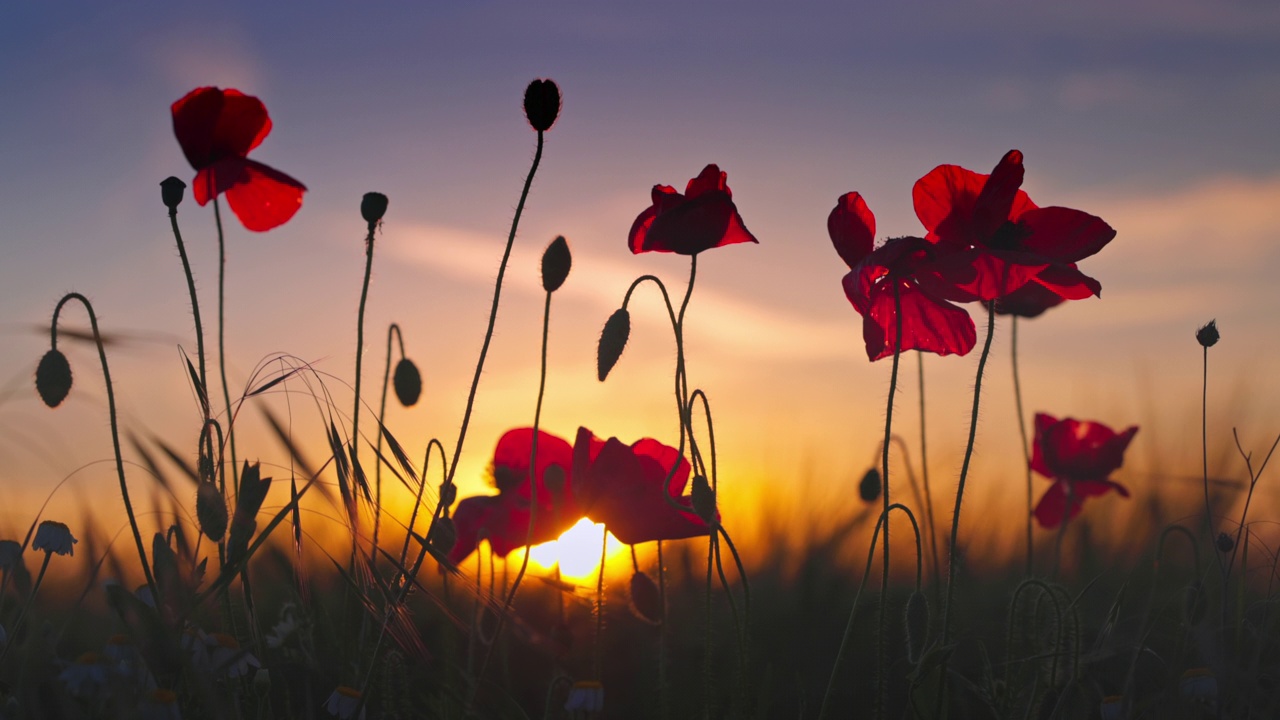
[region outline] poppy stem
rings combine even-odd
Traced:
[[[430,438],[424,456],[423,469],[419,488],[406,532],[404,543],[400,554],[398,566],[403,569],[406,561],[410,543],[413,537],[413,530],[419,510],[422,504],[422,497],[425,491],[427,471],[428,471],[431,448],[436,447],[440,454],[442,466],[442,484],[447,476],[448,459],[442,444],[437,438]],[[445,577],[447,587],[447,573]]]
[[[452,486],[454,476],[462,450],[479,382],[492,338],[499,304],[503,280],[519,224],[532,182],[541,160],[544,144],[544,132],[538,130],[535,154],[515,211],[504,252],[499,266],[487,328],[469,392],[452,460],[448,466],[444,486]],[[416,576],[428,553],[429,543],[424,543],[410,571],[410,577]],[[426,536],[429,541],[443,510],[442,504],[437,504]],[[403,602],[411,585],[406,579],[396,599],[396,604]]]
[[[593,677],[598,681],[602,681],[602,644],[601,640],[603,631],[605,607],[604,582],[609,533],[606,525],[603,529],[602,536],[600,561],[597,575],[596,610],[596,622],[593,652]]]
[[[894,351],[886,413],[885,432],[882,448],[882,511],[886,519],[883,525],[883,541],[882,552],[883,562],[880,600],[878,604],[877,639],[877,717],[883,717],[887,711],[887,676],[888,672],[887,649],[887,611],[889,587],[890,560],[888,511],[890,506],[889,462],[892,421],[902,343],[903,322],[901,308],[900,288],[895,283],[894,295],[895,323],[896,327]]]
[[[400,340],[400,355],[404,356],[403,341],[399,326],[395,323],[391,323],[388,329],[386,359],[378,416],[378,430],[375,454],[375,490],[374,523],[371,543],[370,558],[370,570],[376,570],[381,513],[382,485],[382,468],[381,453],[383,442],[383,432],[387,397],[390,380],[393,336]],[[418,506],[414,506],[414,516]],[[425,480],[420,487],[425,487]]]
[[[504,600],[493,637],[494,642],[489,645],[478,673],[468,705],[474,707],[475,697],[492,655],[493,649],[501,635],[508,614],[527,569],[535,535],[539,498],[537,460],[540,420],[545,390],[547,370],[547,352],[549,332],[549,321],[552,293],[548,291],[545,298],[540,359],[540,369],[539,388],[536,403],[528,471],[531,494],[528,525],[521,565]],[[603,577],[605,559],[602,551],[600,576]],[[599,674],[599,659],[597,650],[597,679]],[[607,529],[605,533],[605,544],[607,549]]]
[[[203,410],[208,413],[208,388],[206,368],[206,360],[202,322],[198,302],[198,298],[190,265],[177,221],[177,206],[169,209],[169,215],[172,227],[188,287],[196,333],[199,379],[201,386],[200,393],[204,402]]]
[[[1034,544],[1032,523],[1033,503],[1033,487],[1028,435],[1025,421],[1018,362],[1018,315],[1011,315],[1011,362],[1016,411],[1025,465],[1025,482],[1027,497],[1027,511],[1025,519],[1026,562],[1025,574],[1030,576],[1034,568]]]
[[[226,427],[227,441],[230,447],[233,488],[234,497],[238,502],[239,488],[239,472],[235,440],[234,422],[226,373],[225,350],[225,274],[226,260],[224,234],[220,213],[220,205],[217,195],[210,191],[213,198],[219,255],[218,298],[218,344],[220,376],[227,416]],[[222,476],[222,486],[220,490],[226,495],[225,472]]]
[[[98,349],[107,395],[111,434],[116,467],[123,501],[134,538],[139,558],[145,578],[158,607],[162,600],[150,568],[145,549],[129,495],[119,440],[118,419],[113,386],[109,371],[105,349],[99,329],[96,315],[88,299],[79,293],[72,292],[66,295],[58,302],[55,308],[51,325],[52,346],[56,348],[57,333],[59,316],[64,305],[71,300],[79,301],[84,307],[89,317],[94,339]]]
[[[924,351],[917,351],[918,371],[920,438],[921,458],[920,463],[921,467],[927,518],[926,518],[931,547],[932,562],[933,585],[935,592],[935,598],[941,587],[940,576],[940,565],[938,554],[936,527],[929,476],[929,466],[927,458],[926,409],[925,394]]]
[[[1202,399],[1202,456],[1203,484],[1206,524],[1207,536],[1211,545],[1213,542],[1213,524],[1208,485],[1207,458],[1207,375],[1208,347],[1203,345],[1203,360]]]
[[[958,536],[962,500],[975,442],[979,411],[980,395],[985,367],[990,352],[995,324],[994,301],[986,304],[988,315],[987,332],[977,369],[967,445],[958,482],[957,493],[953,514],[948,553],[948,578],[943,612],[942,645],[949,641],[955,579],[957,574]],[[942,692],[938,702],[942,701]]]
[[[358,311],[354,388],[354,404],[352,416],[352,435],[351,458],[354,472],[358,463],[360,440],[359,429],[364,331],[364,319],[374,251],[374,243],[377,225],[374,221],[368,224],[368,233],[365,240],[366,250],[366,262]],[[370,548],[371,557],[376,557],[377,546],[375,541]],[[352,533],[356,535],[356,528],[352,527]],[[375,457],[375,464],[380,464]],[[353,536],[353,546],[356,541]]]
[[[667,679],[667,660],[666,629],[667,612],[665,568],[662,550],[662,541],[660,538],[656,543],[660,615],[660,622],[658,632],[658,701],[660,717],[666,720],[670,717],[669,690]]]

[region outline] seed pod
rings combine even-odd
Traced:
[[[218,542],[222,540],[226,531],[229,517],[227,504],[225,498],[213,482],[201,482],[197,492],[196,505],[196,515],[201,530],[212,542]]]
[[[398,400],[405,407],[413,406],[420,398],[422,383],[420,372],[412,361],[403,357],[397,364],[393,376],[393,386]]]
[[[1217,343],[1220,338],[1220,334],[1216,326],[1216,320],[1212,320],[1197,330],[1196,334],[1196,338],[1199,344],[1206,348],[1211,347]]]
[[[1228,553],[1232,551],[1235,546],[1235,542],[1231,536],[1224,532],[1220,532],[1216,540],[1216,545],[1218,550],[1223,553]]]
[[[859,484],[859,494],[862,500],[868,503],[874,502],[880,497],[881,491],[881,476],[879,471],[875,468],[870,468],[864,475]]]
[[[384,216],[388,206],[388,199],[386,195],[376,192],[366,192],[362,199],[360,209],[362,217],[368,224],[371,231]]]
[[[633,615],[639,619],[653,625],[661,625],[663,615],[660,591],[653,579],[643,572],[635,572],[632,577],[630,583],[630,609]]]
[[[36,388],[42,399],[48,407],[52,408],[56,407],[66,398],[72,385],[72,373],[66,358],[58,349],[51,349],[41,358],[36,371]]]
[[[564,236],[557,236],[549,245],[544,252],[541,262],[542,285],[547,293],[553,292],[562,286],[570,271],[572,263],[572,257]]]
[[[709,526],[713,525],[716,519],[716,502],[715,493],[704,475],[694,475],[691,486],[691,501],[696,514]]]
[[[558,117],[561,109],[561,96],[559,88],[554,81],[547,79],[536,79],[527,86],[524,96],[524,111],[531,126],[538,132],[544,132],[550,129]]]
[[[909,597],[905,610],[905,634],[907,646],[907,660],[913,665],[917,664],[922,656],[927,638],[931,615],[927,597],[917,589]]]
[[[170,211],[175,211],[184,198],[184,192],[186,187],[186,183],[177,177],[171,176],[160,182],[162,193],[162,202]]]
[[[457,531],[453,519],[448,517],[439,517],[430,533],[428,540],[432,548],[441,555],[448,555],[457,543]]]
[[[597,363],[599,381],[604,381],[620,357],[629,339],[630,327],[629,313],[624,307],[613,313],[608,319],[603,329],[598,346]]]

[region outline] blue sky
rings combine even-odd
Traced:
[[[193,176],[172,136],[168,105],[198,85],[233,86],[264,100],[276,125],[254,157],[298,178],[311,188],[295,220],[263,236],[228,223],[228,337],[234,386],[270,352],[291,352],[349,380],[363,255],[358,200],[369,189],[391,196],[370,294],[366,388],[376,386],[387,322],[399,322],[426,378],[428,406],[391,416],[415,456],[433,434],[453,443],[502,244],[534,144],[518,103],[530,78],[554,77],[566,97],[529,202],[460,479],[472,490],[500,431],[532,420],[540,303],[536,258],[554,235],[565,234],[575,253],[574,271],[553,311],[548,427],[569,438],[584,423],[601,435],[670,437],[673,425],[667,378],[673,350],[650,295],[616,377],[603,386],[594,380],[594,339],[632,277],[653,271],[679,287],[687,268],[677,257],[632,257],[625,234],[657,182],[681,187],[708,162],[720,163],[758,246],[736,246],[705,255],[690,312],[690,376],[714,401],[727,470],[750,486],[812,466],[834,495],[873,453],[888,377],[888,363],[869,364],[860,346],[860,321],[839,290],[843,267],[826,239],[825,218],[840,193],[859,189],[876,212],[881,236],[917,233],[910,185],[938,163],[956,163],[986,173],[1010,147],[1026,153],[1027,191],[1041,205],[1067,205],[1099,215],[1119,230],[1116,241],[1082,268],[1104,282],[1103,298],[1056,309],[1021,332],[1030,413],[1039,410],[1145,428],[1134,448],[1191,445],[1201,356],[1190,335],[1215,316],[1225,338],[1212,355],[1219,445],[1231,423],[1261,439],[1276,392],[1280,200],[1280,9],[1271,2],[1164,2],[803,4],[400,3],[350,4],[9,3],[0,14],[0,234],[0,481],[39,499],[81,464],[110,457],[100,390],[87,349],[73,351],[79,384],[68,406],[51,415],[24,386],[47,341],[36,329],[65,290],[89,294],[107,330],[129,335],[111,358],[128,421],[182,444],[199,430],[175,347],[194,348],[183,279],[156,184],[167,175]],[[955,469],[976,357],[928,360],[938,468]],[[1007,331],[998,335],[978,469],[1019,478],[1008,377]],[[217,266],[211,212],[187,200],[180,213],[208,318],[212,318]],[[78,475],[86,486],[111,476],[101,464]],[[912,428],[915,397],[907,393],[898,418]]]

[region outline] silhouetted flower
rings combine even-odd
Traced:
[[[1024,173],[1022,152],[1011,149],[988,176],[953,165],[940,165],[920,179],[912,189],[916,214],[928,231],[926,239],[956,251],[937,267],[944,279],[984,301],[995,300],[1009,295],[1032,281],[1066,299],[1079,299],[1100,294],[1100,283],[1078,271],[1074,263],[1097,252],[1115,237],[1115,231],[1101,219],[1077,210],[1058,207],[1038,208],[1020,188]]]
[[[41,358],[36,371],[36,387],[39,394],[47,406],[52,408],[57,406],[66,398],[72,385],[72,373],[65,355],[56,349],[51,349]]]
[[[1035,419],[1035,432],[1031,469],[1055,482],[1035,506],[1034,515],[1042,527],[1052,528],[1078,515],[1085,498],[1104,495],[1113,490],[1128,498],[1129,492],[1125,487],[1109,480],[1109,476],[1122,465],[1124,452],[1139,428],[1132,426],[1119,434],[1101,423],[1068,418],[1061,420],[1040,412]]]
[[[656,251],[692,255],[713,248],[738,243],[758,241],[746,228],[732,200],[732,194],[726,182],[726,175],[714,164],[708,164],[697,177],[690,180],[683,196],[670,186],[656,184],[652,190],[652,205],[637,217],[629,233],[629,247],[633,253]]]
[[[78,541],[71,533],[67,525],[56,521],[46,520],[41,522],[38,527],[31,547],[35,550],[53,554],[66,555],[74,555],[74,546]]]
[[[492,463],[493,482],[500,494],[463,498],[453,513],[457,539],[448,557],[455,564],[466,558],[477,546],[481,539],[487,539],[495,555],[505,556],[513,550],[524,546],[529,539],[530,515],[533,499],[530,479],[530,461],[534,436],[532,428],[518,428],[506,432],[498,441]],[[533,474],[538,485],[537,510],[532,537],[533,544],[554,540],[571,527],[582,517],[573,496],[571,468],[573,461],[573,449],[566,440],[539,429],[536,465]],[[550,484],[558,488],[548,487],[547,478],[549,474],[557,479]]]
[[[386,195],[378,192],[368,192],[363,195],[360,208],[362,217],[368,224],[371,229],[379,222],[381,221],[388,207],[388,199]]]
[[[169,210],[175,210],[182,201],[184,197],[184,192],[187,186],[185,182],[174,176],[171,176],[160,182],[162,190],[162,202]]]
[[[415,364],[407,358],[402,358],[396,365],[393,376],[393,385],[397,399],[404,407],[409,407],[415,404],[420,397],[422,386],[421,374]]]
[[[605,526],[619,541],[628,544],[693,537],[709,534],[708,526],[697,514],[690,498],[682,496],[690,475],[690,466],[677,450],[650,438],[644,438],[628,446],[614,437],[602,442],[585,428],[580,428],[575,442],[573,461],[574,497],[586,517]],[[664,492],[679,505],[689,510],[679,511],[663,497]],[[663,485],[674,465],[675,472],[665,490]]]
[[[601,717],[604,707],[604,689],[602,683],[595,681],[578,681],[573,684],[564,708],[575,720]]]
[[[263,141],[273,127],[265,107],[258,98],[246,95],[237,90],[201,86],[174,103],[171,108],[175,135],[186,157],[198,174],[192,184],[195,199],[202,207],[218,194],[226,193],[229,206],[246,228],[255,231],[271,230],[289,220],[300,208],[306,187],[295,179],[261,163],[247,159],[247,154]]]
[[[557,236],[549,245],[544,252],[541,262],[542,285],[547,293],[553,292],[561,287],[570,271],[572,263],[572,256],[564,236]]]
[[[1211,347],[1217,343],[1220,337],[1219,332],[1216,326],[1216,320],[1212,320],[1197,331],[1196,338],[1199,344],[1206,348]]]
[[[624,308],[619,308],[608,318],[604,327],[598,345],[597,358],[598,380],[603,382],[620,357],[629,339],[630,325],[630,319],[628,310]]]
[[[59,674],[59,678],[66,686],[68,694],[80,698],[92,700],[101,697],[105,692],[109,684],[109,668],[105,658],[96,652],[85,652]]]

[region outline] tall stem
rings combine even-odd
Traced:
[[[373,257],[376,222],[370,222],[368,226],[368,234],[365,241],[366,247],[366,262],[358,311],[354,390],[354,404],[352,416],[352,435],[351,458],[353,465],[357,465],[360,446],[359,424],[360,412],[362,365],[364,325],[364,318]],[[352,526],[353,538],[353,550],[356,543],[356,528]],[[371,549],[371,554],[376,554],[376,543]]]
[[[238,500],[239,484],[239,472],[235,440],[235,426],[226,373],[225,348],[225,271],[226,261],[224,233],[220,215],[220,205],[217,195],[213,193],[211,188],[210,194],[213,195],[213,202],[218,240],[219,260],[218,295],[218,347],[220,376],[226,413],[226,434],[230,450],[234,497]],[[225,496],[225,474],[223,474],[221,490]]]
[[[1204,345],[1203,350],[1202,408],[1202,460],[1204,500],[1207,536],[1211,545],[1214,540],[1212,531],[1213,525],[1208,486],[1207,459],[1207,369],[1208,347]]]
[[[99,353],[107,395],[112,440],[116,466],[122,497],[145,578],[154,598],[159,603],[161,598],[149,565],[145,549],[129,495],[119,441],[118,418],[113,388],[104,346],[99,329],[96,315],[88,299],[78,293],[69,293],[60,300],[55,308],[51,328],[51,336],[52,346],[56,349],[58,321],[63,306],[70,300],[77,300],[84,306],[89,317],[92,331]]]
[[[206,357],[204,345],[203,329],[199,307],[198,298],[191,269],[177,221],[177,211],[175,206],[168,211],[172,227],[188,287],[196,333],[199,377],[206,406],[204,410],[208,413],[208,386],[206,368]]]
[[[1013,315],[1011,319],[1011,360],[1016,409],[1022,449],[1024,457],[1026,497],[1025,535],[1026,549],[1026,574],[1030,577],[1034,567],[1034,545],[1032,523],[1033,501],[1033,488],[1028,437],[1021,391],[1018,361],[1018,315]]]
[[[950,640],[950,628],[955,580],[957,572],[958,534],[962,500],[975,442],[979,410],[980,395],[984,370],[990,351],[995,323],[994,302],[987,304],[988,320],[986,337],[977,370],[967,445],[958,484],[956,501],[953,512],[948,561],[948,578],[943,613],[942,645]]]
[[[882,447],[882,509],[885,519],[883,524],[881,596],[878,607],[877,658],[877,716],[882,718],[887,711],[887,675],[888,671],[886,634],[887,630],[887,612],[890,563],[888,511],[890,504],[889,462],[892,420],[902,342],[903,326],[899,286],[894,284],[894,301],[896,333],[890,383],[887,402],[885,432]]]

